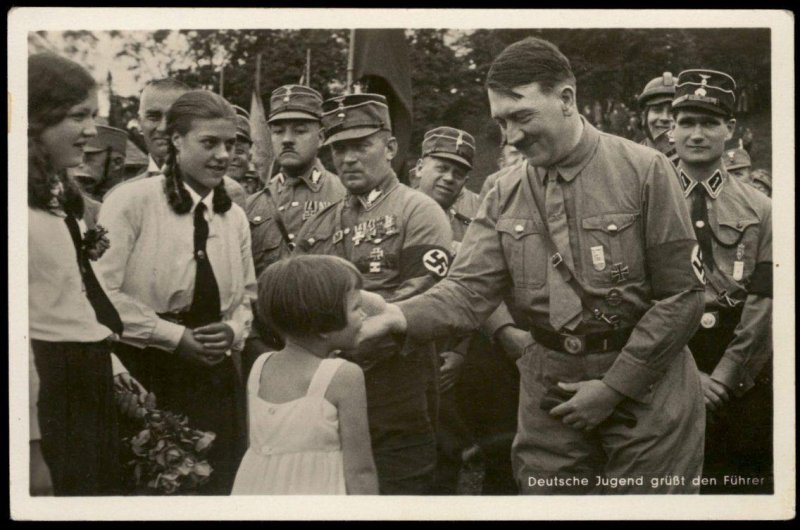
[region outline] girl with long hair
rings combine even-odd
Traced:
[[[231,357],[231,351],[240,351],[253,319],[249,301],[255,298],[255,280],[248,222],[242,208],[232,203],[222,184],[236,139],[236,117],[234,109],[222,97],[205,90],[193,90],[178,98],[167,113],[167,128],[171,144],[163,174],[127,184],[108,196],[99,213],[99,223],[106,227],[114,244],[98,263],[108,285],[110,298],[119,309],[125,328],[117,352],[136,378],[155,394],[160,408],[187,415],[191,426],[217,434],[207,459],[214,470],[201,494],[228,494],[244,447],[244,417],[242,388]]]
[[[119,493],[120,480],[118,426],[112,370],[111,339],[122,331],[122,323],[91,263],[105,248],[106,240],[99,234],[89,234],[82,220],[84,205],[79,189],[66,175],[66,170],[81,164],[84,144],[96,134],[97,93],[95,83],[90,74],[77,63],[52,54],[35,54],[28,59],[28,105],[29,319],[31,346],[40,383],[37,403],[42,453],[51,475],[55,495],[107,495]],[[113,372],[120,372],[122,367],[114,363]]]

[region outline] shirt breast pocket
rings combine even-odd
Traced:
[[[610,286],[640,280],[644,277],[644,252],[639,219],[639,213],[609,213],[582,218],[581,223],[583,239],[580,249],[584,275],[592,285]]]
[[[731,220],[720,220],[716,237],[713,243],[715,264],[727,275],[736,281],[740,282],[749,277],[754,270],[757,258],[760,226],[758,219],[752,218],[744,218]]]
[[[279,248],[283,240],[274,218],[270,216],[256,216],[249,219],[251,234],[251,244],[254,261],[258,267],[264,267],[277,260],[280,255]]]
[[[515,287],[540,287],[545,284],[547,275],[548,253],[544,229],[541,223],[532,219],[522,218],[499,218],[496,225],[507,264]]]

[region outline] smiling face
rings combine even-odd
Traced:
[[[367,193],[381,184],[389,175],[391,171],[391,162],[397,151],[397,143],[395,138],[390,136],[384,131],[380,131],[365,137],[338,141],[331,144],[332,159],[343,184],[348,191],[357,195]]]
[[[508,144],[513,146],[524,155],[531,165],[548,167],[559,161],[574,148],[575,121],[570,119],[574,113],[574,88],[565,84],[557,85],[550,94],[542,92],[539,83],[535,83],[514,88],[513,92],[521,97],[515,98],[508,94],[489,89],[488,95],[492,116],[500,127]]]
[[[279,120],[269,124],[272,144],[276,159],[281,169],[293,176],[300,176],[313,165],[323,138],[319,122],[312,120]]]
[[[731,138],[735,129],[735,121],[714,113],[691,109],[677,111],[675,118],[675,124],[673,130],[676,151],[682,162],[688,165],[706,166],[715,164],[719,162],[724,151],[726,141]]]
[[[57,171],[78,166],[83,162],[83,148],[91,137],[96,136],[95,120],[98,108],[96,91],[92,90],[85,100],[71,107],[64,118],[58,123],[43,130],[40,136],[41,143],[53,167]]]
[[[419,189],[432,198],[444,208],[449,208],[461,192],[467,180],[467,169],[456,162],[434,156],[427,156],[419,161],[417,165],[417,175],[419,179]]]
[[[671,110],[671,102],[667,101],[656,105],[647,106],[645,119],[651,140],[656,138],[672,129],[673,121]]]
[[[251,143],[240,137],[237,140],[230,162],[228,172],[228,176],[238,181],[242,180],[249,166],[251,154],[250,155]]]
[[[142,132],[148,152],[158,165],[162,165],[166,159],[168,152],[170,139],[166,127],[166,114],[175,101],[182,95],[182,91],[171,89],[161,89],[148,86],[142,93],[140,102],[139,117]]]
[[[213,119],[194,119],[188,132],[184,135],[175,132],[172,137],[172,141],[177,151],[177,160],[185,183],[202,196],[206,194],[221,183],[227,170],[236,141],[236,123],[234,119],[217,118]]]

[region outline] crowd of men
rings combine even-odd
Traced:
[[[268,120],[277,171],[262,186],[251,162],[252,140],[248,113],[238,108],[237,140],[226,178],[226,191],[248,214],[256,274],[293,253],[335,254],[352,262],[364,276],[364,287],[392,304],[373,320],[385,323],[350,357],[365,370],[370,436],[383,494],[456,494],[463,463],[478,459],[484,463],[483,494],[697,492],[693,477],[708,476],[703,492],[768,492],[772,491],[771,278],[771,177],[753,170],[746,149],[724,149],[735,128],[736,82],[726,73],[696,68],[657,76],[644,87],[638,100],[645,137],[639,144],[599,131],[578,112],[576,83],[567,59],[550,43],[531,37],[510,46],[495,59],[486,82],[492,115],[503,132],[504,144],[499,170],[486,179],[479,195],[465,188],[479,146],[471,133],[443,124],[426,132],[409,187],[401,183],[390,164],[397,151],[386,99],[378,94],[346,94],[325,101],[311,86],[285,85],[271,92]],[[85,164],[74,173],[88,200],[87,224],[91,225],[103,197],[125,182],[126,132],[100,126],[85,150]],[[136,180],[159,174],[168,149],[164,117],[174,101],[190,88],[172,78],[148,82],[140,97],[139,119],[149,156],[147,169]],[[279,336],[258,319],[239,358],[243,374],[259,353],[280,346]],[[329,147],[335,173],[322,166],[318,153]],[[652,484],[652,478],[683,476],[686,482]],[[724,476],[747,477],[747,483],[734,488]]]

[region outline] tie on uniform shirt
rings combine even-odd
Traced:
[[[691,194],[692,196],[691,215],[695,233],[703,255],[703,262],[709,269],[713,271],[715,267],[715,262],[713,257],[712,240],[711,230],[708,219],[708,210],[705,196],[706,192],[704,186],[697,184]]]
[[[545,206],[548,229],[556,249],[564,263],[560,267],[566,265],[570,271],[574,271],[574,264],[570,245],[569,234],[563,189],[559,180],[557,170],[549,169],[547,173],[547,179],[545,199]],[[565,280],[561,273],[553,265],[553,270],[548,271],[548,285],[550,301],[549,319],[552,326],[556,331],[565,326],[572,330],[580,322],[576,317],[581,316],[582,306],[580,298]]]
[[[78,223],[74,216],[68,214],[65,220],[75,247],[79,268],[86,291],[86,295],[96,315],[98,322],[105,326],[118,335],[122,335],[123,327],[119,314],[107,296],[94,273],[86,253],[83,248],[83,241]]]
[[[206,250],[206,244],[209,233],[209,227],[204,215],[207,208],[203,202],[199,202],[195,208],[194,215],[194,249],[196,265],[196,274],[193,298],[189,313],[191,321],[187,323],[191,326],[200,326],[220,321],[221,305],[218,285]]]

